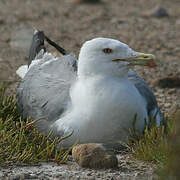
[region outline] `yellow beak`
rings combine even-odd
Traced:
[[[137,56],[128,58],[126,59],[113,59],[112,61],[116,62],[121,61],[129,62],[130,65],[139,65],[144,66],[155,67],[156,65],[155,61],[154,63],[155,59],[155,56],[151,54],[149,54],[141,53],[137,52]]]

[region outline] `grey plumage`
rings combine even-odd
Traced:
[[[153,121],[155,115],[158,116],[158,114],[161,122],[163,119],[163,117],[161,112],[159,108],[155,97],[152,91],[152,90],[146,82],[135,72],[131,70],[128,73],[128,78],[135,86],[138,90],[141,95],[141,97],[142,95],[147,103],[147,108],[146,106],[148,114],[148,115],[152,117],[151,118]]]
[[[72,54],[68,54],[70,55],[63,56],[59,58],[50,62],[43,64],[44,62],[35,65],[31,67],[22,81],[17,91],[18,108],[23,118],[30,117],[34,119],[42,118],[42,120],[39,120],[37,125],[40,131],[48,131],[49,133],[48,127],[64,112],[70,100],[69,94],[69,90],[72,84],[76,78],[76,57]],[[43,123],[43,126],[40,124]],[[47,126],[44,124],[47,123]]]
[[[147,102],[148,115],[153,109],[154,109],[158,107],[156,99],[152,91],[152,90],[144,80],[135,72],[131,70],[130,70],[128,74],[128,78],[136,87],[140,93],[145,99]]]

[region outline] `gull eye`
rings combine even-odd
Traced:
[[[113,52],[113,50],[109,48],[105,48],[104,50],[103,48],[103,52],[107,54],[109,54]]]

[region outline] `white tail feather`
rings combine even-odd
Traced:
[[[20,66],[17,70],[16,73],[19,77],[23,79],[26,74],[28,71],[28,65],[24,65]]]

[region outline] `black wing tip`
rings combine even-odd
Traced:
[[[43,49],[45,53],[46,51],[46,49],[44,44],[45,36],[43,31],[35,30],[32,40],[29,52],[28,65],[28,67],[31,63],[33,59],[34,60],[37,54]]]
[[[31,63],[33,59],[34,60],[36,56],[43,48],[44,52],[46,52],[46,49],[44,43],[45,39],[47,42],[47,43],[54,47],[55,49],[63,55],[67,55],[69,53],[66,50],[57,44],[45,35],[43,31],[36,29],[35,30],[32,40],[29,52],[28,65],[28,67]]]
[[[68,53],[66,50],[57,44],[45,35],[45,39],[48,43],[49,44],[52,46],[59,52],[63,55],[67,55]]]
[[[44,34],[44,32],[37,29],[35,29],[34,36],[35,37],[37,37],[41,42],[42,40],[41,44],[42,42],[43,44],[45,39],[49,45],[50,44],[52,46],[59,52],[63,55],[67,55],[68,54],[66,50],[57,44]]]

